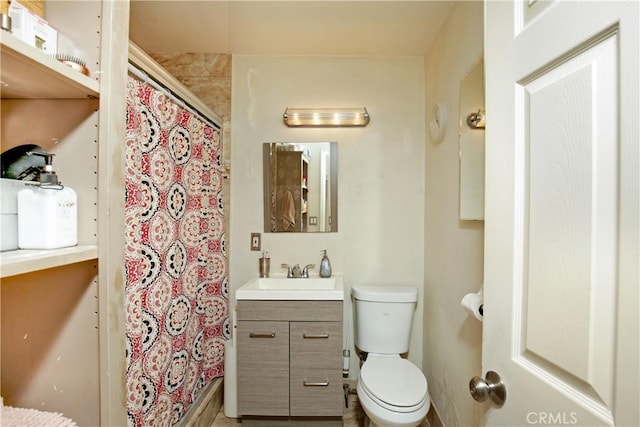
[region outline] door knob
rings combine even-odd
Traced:
[[[469,392],[475,401],[482,402],[489,398],[496,404],[502,406],[506,400],[506,389],[504,383],[499,375],[493,371],[488,371],[484,380],[480,377],[476,376],[471,379],[469,383]]]

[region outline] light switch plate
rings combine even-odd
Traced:
[[[250,247],[251,251],[260,251],[261,247],[261,234],[259,233],[251,233],[251,240]]]

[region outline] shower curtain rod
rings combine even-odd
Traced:
[[[222,129],[222,120],[207,106],[179,81],[165,70],[135,44],[129,40],[129,56],[128,71],[136,77],[160,91],[166,96],[171,99],[183,108],[196,115],[217,129]]]
[[[128,65],[128,71],[143,82],[155,88],[178,105],[214,127],[220,129],[221,127],[210,118],[192,106],[181,97],[177,95],[169,88],[159,82],[144,71],[139,68],[134,64],[130,62]]]

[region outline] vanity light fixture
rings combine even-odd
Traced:
[[[360,108],[286,108],[283,117],[284,123],[289,127],[364,127],[369,123],[370,117],[366,108],[362,107]]]

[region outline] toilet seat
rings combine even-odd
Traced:
[[[363,391],[375,402],[380,406],[390,411],[404,413],[413,412],[421,408],[425,403],[428,397],[427,382],[423,374],[415,365],[399,356],[383,356],[370,354],[361,369],[359,382]]]

